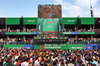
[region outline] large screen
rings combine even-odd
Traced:
[[[39,5],[38,8],[38,18],[61,18],[62,14],[61,15],[62,8],[61,10],[61,5]]]

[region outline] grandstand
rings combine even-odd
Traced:
[[[91,14],[91,17],[61,17],[62,13],[61,5],[39,5],[38,8],[38,17],[10,17],[0,18],[0,66],[100,66],[100,25],[100,18],[94,17],[93,18],[93,14]],[[92,13],[92,10],[90,10],[91,12]]]
[[[80,49],[97,49],[100,45],[99,46],[100,42],[100,18],[90,17],[61,17],[61,5],[52,6],[52,5],[48,7],[47,5],[45,6],[46,5],[40,6],[39,4],[38,9],[38,17],[25,17],[5,18],[0,18],[0,47],[3,48],[3,47],[7,49],[8,48],[12,47],[13,48],[21,48],[25,46],[26,48],[31,49],[50,49]],[[47,9],[48,10],[43,10],[43,9]],[[43,12],[44,11],[46,12]],[[47,13],[49,14],[46,14]]]
[[[18,18],[0,18],[0,45],[4,45],[4,47],[7,45],[16,45],[17,48],[17,45],[24,45],[29,44],[34,45],[34,47],[34,49],[37,49],[37,47],[36,45],[40,44],[37,42],[36,42],[37,44],[35,44],[35,40],[37,41],[40,39],[42,40],[38,41],[41,43],[43,43],[39,45],[43,45],[42,44],[46,47],[47,49],[47,46],[55,45],[50,48],[54,48],[53,49],[55,48],[56,49],[58,48],[54,47],[55,46],[61,47],[58,49],[62,49],[63,48],[62,43],[64,46],[71,45],[84,45],[89,44],[87,45],[96,44],[94,45],[100,44],[100,30],[99,23],[97,19],[98,18],[81,17],[79,18],[81,23],[78,23],[78,18],[76,17],[66,17],[58,19],[44,19],[44,21],[43,22],[39,22],[42,20],[35,17],[30,17],[30,18],[25,17],[21,18],[20,17]],[[64,40],[56,42],[58,41],[55,39],[60,39],[58,40],[64,39],[68,39],[68,41],[64,42]],[[52,43],[48,43],[49,39],[51,39],[55,41],[54,44],[51,40]],[[48,39],[47,43],[42,41],[44,40],[42,39],[47,40]],[[55,36],[54,37],[56,38],[49,38],[51,37]],[[47,22],[54,22],[52,23],[48,24],[50,23]],[[48,49],[50,49],[49,47]],[[66,49],[65,47],[64,49]],[[48,27],[49,26],[51,27]]]

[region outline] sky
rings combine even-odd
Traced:
[[[24,17],[38,17],[38,5],[40,4],[42,5],[49,4],[53,5],[52,4],[58,5],[59,3],[62,7],[62,17],[76,17],[80,15],[80,17],[90,17],[90,4],[92,4],[94,17],[100,17],[100,0],[0,0],[0,17],[21,17],[21,15]]]

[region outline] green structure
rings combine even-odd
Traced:
[[[15,26],[15,25],[19,26],[19,28],[24,29],[24,28],[27,29],[27,26],[33,25],[33,26],[35,25],[36,30],[40,30],[39,31],[31,32],[22,32],[24,31],[20,32],[12,32],[6,31],[4,35],[8,37],[6,38],[9,38],[9,36],[22,36],[21,40],[22,39],[24,38],[25,40],[27,37],[27,36],[31,35],[33,38],[34,41],[34,37],[35,35],[35,39],[46,39],[51,39],[50,37],[52,37],[51,35],[55,36],[56,38],[54,39],[60,39],[58,40],[63,39],[68,39],[69,35],[73,35],[78,38],[77,36],[80,35],[90,35],[90,37],[94,37],[92,36],[96,34],[94,31],[86,32],[77,32],[79,31],[71,32],[61,32],[61,30],[64,30],[67,24],[68,27],[69,25],[72,26],[74,25],[74,29],[75,28],[79,27],[77,26],[78,22],[77,19],[79,18],[75,17],[67,17],[56,19],[57,18],[51,19],[52,18],[46,19],[42,19],[44,18],[40,19],[35,17],[25,17],[21,18],[20,17],[16,18],[5,18],[5,24],[7,31],[11,26]],[[48,43],[40,43],[42,44],[35,43],[31,43],[34,44],[34,49],[42,49],[40,48],[44,49],[42,48],[49,49],[57,49],[57,50],[61,49],[65,50],[63,49],[84,49],[85,44],[76,44],[78,45],[74,44],[68,44],[67,42],[62,44],[60,42],[58,43],[53,43],[55,44],[51,43],[52,44]],[[92,29],[95,29],[94,25],[95,23],[95,18],[91,17],[93,18],[85,17],[80,17],[81,22],[81,26],[85,25],[89,25],[89,28],[90,30],[92,25],[93,28]],[[23,19],[23,27],[20,27],[21,24],[21,19]],[[5,48],[8,48],[9,46],[10,45],[5,46],[7,45],[4,45]],[[44,36],[45,35],[49,37],[50,38],[47,38]],[[65,37],[66,38],[63,38],[63,34]],[[40,36],[40,37],[39,38],[36,36]],[[41,36],[43,36],[45,37],[42,38]],[[15,44],[14,46],[16,46]],[[13,45],[12,46],[13,48]]]
[[[67,25],[77,25],[77,17],[69,17],[65,18],[64,16],[64,18],[56,19],[39,19],[35,17],[29,17],[31,18],[27,17],[29,18],[25,17],[25,19],[23,16],[23,25],[36,25],[36,29],[39,29],[38,25],[40,25],[40,31],[42,34],[42,31],[55,31],[59,32],[59,27],[60,29],[59,25],[63,25],[63,30],[64,28],[64,26]],[[81,25],[94,25],[95,21],[95,18],[84,17],[80,17],[81,21]],[[5,18],[5,25],[20,25],[20,19],[22,18]],[[7,32],[4,34],[8,35],[12,35],[16,34],[17,35],[22,34],[20,35],[25,34],[25,35],[29,34],[33,34],[30,32],[27,33],[23,32],[19,33],[21,32],[18,33],[14,32],[13,33],[9,32],[11,33]],[[93,32],[80,32],[77,34],[96,34]],[[71,32],[67,33],[65,34],[71,34],[69,33]]]

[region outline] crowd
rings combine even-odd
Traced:
[[[94,29],[94,32],[100,32],[100,29]]]
[[[79,29],[78,32],[93,32],[95,30],[91,29]]]
[[[27,29],[26,32],[36,32],[38,30],[34,29]]]
[[[25,29],[26,28],[22,29],[7,29],[9,30],[5,29],[0,29],[0,32],[36,32],[36,31],[40,32],[40,30],[36,30],[36,28],[28,29],[29,28]],[[80,29],[76,30],[72,29],[64,29],[63,32],[100,32],[100,29],[90,29],[92,30],[88,29]]]
[[[33,29],[25,29],[25,27],[22,31],[22,29],[11,29],[13,30],[9,29],[6,31],[10,32],[36,32],[37,31],[35,27],[35,29],[31,28]]]
[[[64,29],[63,32],[74,32],[74,30],[72,29]]]
[[[44,50],[46,49],[41,50],[37,49],[39,50],[25,49],[24,47],[21,49],[11,49],[13,48],[5,49],[0,49],[0,66],[100,66],[100,52],[98,52],[94,50]]]
[[[69,38],[68,43],[71,44],[98,44],[100,41],[100,39],[98,38],[76,38],[78,39],[74,38]]]
[[[11,38],[5,39],[7,38],[1,38],[0,40],[0,44],[33,44],[33,38],[29,38],[26,40],[25,38],[25,40],[22,38],[18,38],[20,39],[16,38]]]
[[[0,29],[0,32],[6,32],[8,30],[4,29]]]
[[[7,39],[5,38],[1,38],[0,40],[0,44],[33,44],[33,39],[35,38],[29,38],[25,39],[21,38],[17,39],[19,38],[11,38]],[[100,44],[100,39],[98,38],[76,38],[78,39],[74,38],[68,38],[68,44]],[[34,39],[38,39],[40,38],[36,38]],[[45,39],[46,39],[46,38],[42,38]],[[56,37],[55,39],[57,39]],[[47,39],[48,39],[49,38],[47,38]],[[61,39],[61,38],[60,37],[60,39]],[[65,37],[65,39],[66,39],[66,38]]]
[[[35,29],[31,28],[33,29],[22,29],[24,30],[17,29],[13,30],[7,29],[9,30],[4,29],[0,29],[0,32],[33,32],[40,31]],[[77,31],[76,29],[76,31],[72,29],[64,29],[63,32],[100,32],[100,29],[90,29],[92,30],[88,29],[89,30],[84,29],[80,29]]]
[[[23,32],[23,30],[17,29],[16,30],[12,29],[13,30],[8,29],[8,32]]]

